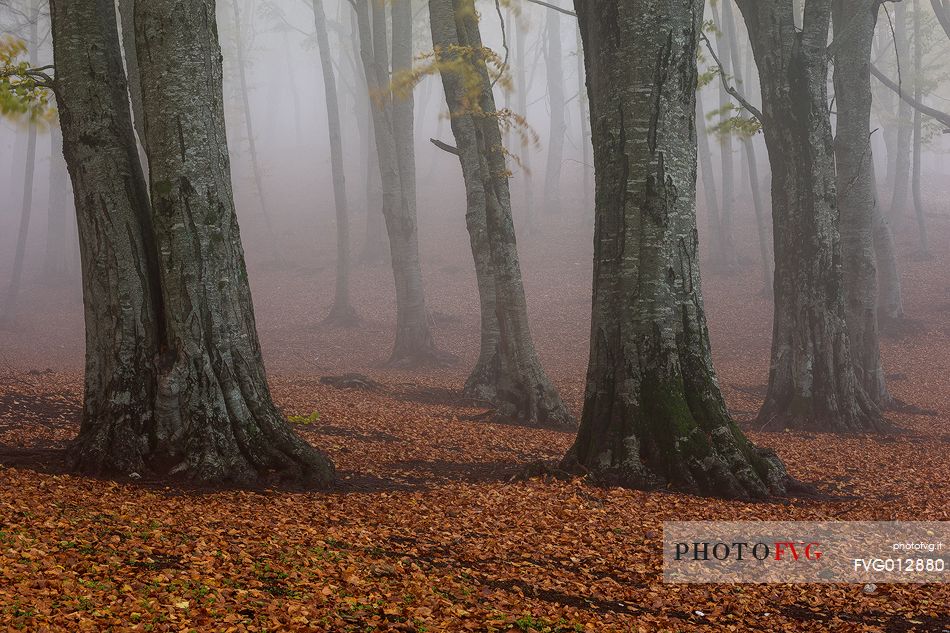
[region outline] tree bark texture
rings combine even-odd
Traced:
[[[526,303],[512,217],[508,173],[501,132],[487,67],[480,55],[483,48],[473,0],[429,0],[429,10],[433,44],[440,62],[471,61],[466,71],[478,77],[477,106],[470,105],[466,87],[466,78],[451,70],[457,63],[444,64],[441,74],[466,188],[467,205],[466,220],[476,266],[483,325],[479,362],[466,384],[467,390],[493,401],[501,416],[530,424],[558,427],[573,427],[575,423],[540,364],[529,329]]]
[[[344,170],[341,127],[338,96],[325,15],[323,0],[311,0],[321,64],[327,113],[332,179],[336,217],[337,247],[336,275],[334,301],[327,319],[329,323],[345,326],[354,325],[358,320],[357,314],[351,303],[349,279],[350,275],[350,241],[349,218]]]
[[[837,115],[835,155],[846,315],[856,376],[864,391],[877,406],[887,406],[889,399],[880,358],[877,315],[877,274],[875,258],[874,238],[877,209],[876,189],[870,125],[871,105],[870,57],[879,6],[878,0],[833,0],[833,19],[835,38],[834,81]]]
[[[396,115],[390,84],[390,69],[385,9],[387,5],[369,0],[356,0],[360,45],[360,54],[372,106],[373,126],[382,185],[382,205],[389,241],[396,294],[397,320],[394,346],[389,359],[389,365],[406,367],[444,363],[447,357],[437,350],[429,327],[419,254],[417,223],[415,212],[413,185],[402,180],[408,167],[400,164],[400,145],[394,128]]]
[[[855,376],[846,320],[840,235],[838,228],[833,143],[827,95],[828,60],[826,51],[831,17],[831,0],[816,0],[805,3],[802,30],[795,29],[791,0],[738,0],[751,40],[761,82],[763,129],[772,169],[773,238],[775,263],[774,288],[775,303],[768,391],[758,418],[767,426],[846,432],[880,428],[879,412]]]
[[[703,3],[699,0],[575,0],[582,31],[592,120],[596,190],[593,295],[590,353],[583,416],[577,438],[563,465],[589,472],[599,480],[637,487],[671,486],[688,491],[739,498],[761,497],[784,492],[788,475],[775,454],[755,447],[744,437],[727,412],[712,365],[700,284],[695,206],[696,158],[695,98],[697,41],[702,23]]]
[[[293,432],[272,401],[265,376],[233,199],[223,106],[221,53],[216,29],[214,0],[151,0],[136,7],[136,40],[141,72],[152,199],[152,214],[162,288],[165,340],[159,361],[152,459],[166,464],[168,473],[204,482],[255,483],[273,473],[285,479],[326,485],[334,477],[332,463]]]

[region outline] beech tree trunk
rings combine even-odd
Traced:
[[[894,180],[889,219],[895,226],[899,226],[906,211],[910,189],[911,167],[911,151],[913,128],[911,106],[898,97],[897,130],[897,138],[894,162]],[[894,32],[894,43],[897,59],[902,71],[902,76],[908,76],[905,70],[910,68],[910,50],[907,33],[907,15],[906,2],[895,3]]]
[[[22,179],[23,185],[21,201],[21,210],[10,280],[0,308],[0,325],[12,324],[16,316],[16,306],[22,279],[28,233],[32,214],[33,192],[36,158],[37,126],[30,122],[27,134],[26,153],[22,167]],[[37,67],[39,42],[38,35],[39,4],[38,0],[34,0],[30,9],[30,23],[29,62],[31,67]]]
[[[713,167],[708,132],[706,122],[706,115],[701,95],[701,91],[697,89],[696,98],[696,122],[697,128],[699,172],[702,178],[710,242],[712,246],[709,259],[715,264],[721,250],[722,241],[720,219],[720,212],[715,173]]]
[[[271,399],[264,370],[233,199],[223,106],[221,56],[216,27],[214,0],[151,0],[136,7],[136,41],[141,71],[154,225],[164,312],[165,339],[159,363],[152,459],[166,463],[169,474],[205,482],[256,483],[274,471],[282,478],[325,485],[334,478],[332,464],[292,431]]]
[[[350,247],[349,214],[347,202],[342,144],[342,137],[338,96],[324,9],[322,0],[312,0],[312,6],[322,71],[327,112],[331,167],[336,217],[337,245],[336,277],[334,301],[326,321],[332,324],[348,326],[354,325],[358,320],[357,314],[351,303],[349,282],[350,268]]]
[[[712,364],[700,285],[695,208],[696,150],[695,105],[697,44],[703,13],[702,0],[575,0],[582,31],[592,120],[596,190],[595,247],[590,359],[582,421],[578,437],[564,460],[565,467],[583,469],[602,481],[637,487],[671,486],[693,492],[739,498],[762,497],[785,492],[788,476],[774,453],[754,447],[731,420],[718,387]]]
[[[96,474],[147,474],[153,448],[151,434],[156,422],[154,404],[157,371],[154,361],[163,342],[163,321],[156,251],[152,242],[148,194],[137,152],[112,0],[51,0],[51,12],[57,100],[63,138],[63,151],[73,186],[81,256],[86,349],[83,415],[79,433],[68,451],[68,464],[78,471]]]
[[[915,108],[913,118],[912,187],[913,203],[918,230],[921,253],[922,257],[929,257],[929,250],[921,191],[922,145],[922,114],[919,108]],[[923,67],[922,62],[923,48],[920,13],[921,9],[919,0],[914,0],[913,4],[914,16],[914,97],[917,104],[922,102]]]
[[[550,109],[549,136],[547,147],[544,200],[546,214],[560,214],[561,206],[560,185],[564,138],[566,130],[565,119],[565,107],[563,67],[559,11],[546,10],[545,68]]]
[[[402,180],[410,166],[400,164],[400,151],[406,149],[397,138],[394,125],[396,116],[390,84],[390,71],[385,10],[385,5],[371,0],[356,0],[356,6],[360,38],[360,54],[372,106],[373,125],[383,194],[383,213],[389,238],[392,265],[396,290],[397,320],[394,347],[388,362],[393,366],[407,367],[431,364],[444,364],[448,357],[436,349],[429,326],[422,280],[414,199],[414,184]]]
[[[242,17],[238,3],[242,0],[230,0],[231,4],[234,23],[236,66],[240,92],[243,116],[247,138],[249,155],[255,187],[260,203],[261,215],[265,225],[270,249],[275,261],[282,262],[283,256],[278,246],[272,218],[264,189],[263,180],[257,149],[253,117],[250,103],[246,69],[246,59]]]
[[[750,36],[761,82],[763,129],[772,168],[772,198],[775,265],[774,286],[775,305],[768,391],[758,418],[776,430],[784,427],[833,431],[862,431],[881,428],[880,413],[855,376],[845,312],[841,246],[838,228],[833,147],[827,95],[828,60],[826,51],[831,17],[831,0],[812,0],[806,3],[802,31],[795,28],[791,0],[737,0]]]
[[[136,0],[118,0],[118,6],[120,18],[121,34],[121,43],[124,56],[127,81],[132,109],[133,127],[140,143],[144,146],[144,117],[141,86],[139,79],[139,68],[135,42],[135,36],[134,15]],[[147,169],[147,165],[143,165],[143,169]]]
[[[761,294],[772,297],[773,264],[768,242],[768,224],[763,202],[758,173],[758,165],[754,140],[750,135],[742,135],[741,141],[745,158],[756,224],[763,286]],[[742,85],[744,74],[743,62],[740,55],[734,15],[732,8],[732,0],[722,0],[722,21],[725,38],[729,45],[729,55],[737,84]],[[743,85],[742,90],[748,90]]]
[[[735,192],[735,174],[733,132],[725,128],[719,135],[722,201],[720,219],[720,241],[713,260],[717,266],[728,270],[738,267],[738,255],[735,245],[733,222],[734,207],[736,203]],[[717,7],[713,5],[712,12],[716,27],[716,43],[719,50],[722,70],[730,79],[733,74],[729,48],[728,35],[724,32]],[[721,123],[732,117],[733,113],[730,109],[731,100],[720,80],[719,83],[719,118]],[[722,0],[723,6],[731,0]]]
[[[466,384],[467,390],[493,402],[501,416],[532,424],[559,427],[577,426],[541,366],[529,330],[526,303],[513,224],[506,162],[491,84],[485,61],[479,55],[483,48],[473,0],[430,0],[429,8],[432,39],[439,61],[443,62],[441,74],[465,184],[467,201],[466,220],[475,260],[482,314],[482,342],[478,364]],[[472,76],[479,78],[476,95],[466,91]],[[460,63],[468,67],[461,72],[451,70]]]
[[[876,188],[871,138],[870,120],[872,99],[870,77],[870,57],[879,6],[878,0],[833,0],[834,45],[834,82],[837,116],[837,125],[834,149],[837,179],[837,200],[840,213],[841,247],[847,323],[857,380],[870,399],[878,406],[887,406],[890,400],[880,359],[877,316],[877,274],[875,262],[874,237],[877,211]]]

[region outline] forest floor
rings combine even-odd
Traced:
[[[254,264],[252,282],[262,340],[275,399],[307,439],[330,454],[341,475],[340,486],[329,492],[183,490],[78,477],[61,472],[62,449],[77,430],[81,407],[82,313],[74,290],[34,286],[23,293],[21,319],[15,330],[0,332],[0,626],[27,630],[432,631],[939,631],[950,631],[950,585],[882,585],[869,595],[858,585],[669,585],[662,582],[661,538],[664,519],[799,520],[950,520],[950,248],[950,215],[931,218],[932,259],[919,258],[910,225],[898,236],[907,311],[916,327],[884,342],[883,359],[894,395],[927,412],[889,414],[902,431],[891,435],[849,437],[756,428],[751,421],[762,399],[767,373],[771,317],[754,260],[731,272],[705,271],[704,286],[716,365],[728,404],[755,442],[776,449],[794,475],[835,496],[836,500],[785,500],[763,503],[711,500],[682,494],[596,488],[579,481],[510,481],[527,463],[558,459],[571,444],[572,434],[484,421],[480,409],[458,398],[459,389],[477,353],[477,302],[466,238],[460,221],[425,234],[426,280],[438,344],[460,360],[451,368],[413,372],[382,369],[389,348],[393,310],[390,272],[383,266],[358,268],[354,274],[355,304],[364,321],[357,329],[334,329],[320,325],[332,290],[332,236],[322,235],[317,255],[302,237],[289,236],[302,262],[291,269]],[[555,227],[521,244],[533,329],[543,363],[573,410],[579,414],[586,366],[591,273],[589,232]],[[319,383],[320,376],[361,371],[383,385],[375,390],[341,389]],[[755,253],[751,234],[739,244]]]

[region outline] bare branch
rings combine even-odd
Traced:
[[[872,64],[870,67],[871,74],[887,87],[896,93],[907,103],[922,113],[931,117],[950,129],[950,114],[935,109],[927,106],[906,92],[897,84],[890,79],[875,66]]]
[[[527,0],[527,1],[556,11],[566,15],[571,16],[576,18],[578,16],[575,12],[559,7],[556,5],[546,2],[542,0]]]
[[[714,60],[719,70],[717,74],[719,75],[723,86],[727,93],[736,99],[744,109],[745,109],[756,119],[764,125],[763,116],[760,110],[754,106],[736,89],[729,84],[722,69],[722,65],[708,38],[704,33],[700,32],[700,37]]]
[[[430,138],[430,142],[440,149],[449,153],[459,156],[460,154],[459,150],[455,147],[447,144],[443,142],[436,139]]]

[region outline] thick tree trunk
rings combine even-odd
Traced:
[[[788,479],[784,467],[773,453],[753,447],[729,417],[714,374],[700,288],[695,207],[696,151],[695,107],[696,47],[703,14],[701,0],[575,0],[583,36],[591,110],[597,194],[591,344],[583,417],[578,437],[565,459],[565,466],[584,469],[601,480],[637,487],[668,485],[693,492],[743,498],[783,493]]]
[[[775,264],[773,337],[768,389],[759,418],[766,425],[834,431],[861,431],[880,428],[879,411],[855,377],[845,314],[841,248],[838,228],[833,147],[827,97],[828,64],[826,51],[832,0],[817,0],[806,3],[802,32],[795,28],[791,0],[738,0],[738,4],[748,28],[759,73],[763,107],[763,128],[772,168],[772,199]]]
[[[561,209],[561,168],[563,160],[563,146],[566,129],[565,120],[565,108],[563,67],[559,12],[548,9],[546,13],[545,68],[550,109],[549,136],[547,147],[544,200],[546,214],[559,214]]]
[[[120,18],[121,34],[121,44],[124,55],[126,74],[132,110],[133,126],[139,141],[144,146],[144,116],[141,87],[139,77],[139,68],[135,42],[134,15],[136,0],[118,0],[118,6]],[[143,164],[143,169],[147,167]]]
[[[69,261],[67,247],[68,218],[69,208],[67,201],[67,182],[68,177],[63,152],[63,139],[61,130],[57,124],[50,127],[50,157],[48,181],[48,195],[46,249],[43,272],[44,278],[50,282],[62,281],[66,276],[69,268]]]
[[[153,363],[162,342],[162,318],[156,254],[151,238],[148,193],[138,160],[112,0],[52,0],[51,12],[57,98],[66,163],[72,180],[81,254],[86,354],[83,416],[79,434],[69,449],[68,460],[73,469],[94,474],[119,473],[127,475],[148,472],[155,424],[154,405],[156,368]]]
[[[331,166],[336,216],[337,246],[336,279],[334,301],[326,321],[335,325],[351,326],[358,322],[358,316],[351,304],[349,283],[350,265],[349,213],[347,203],[342,144],[342,136],[335,74],[332,61],[323,0],[311,0],[322,70],[327,111]]]
[[[878,0],[833,0],[833,19],[835,36],[834,85],[838,116],[834,150],[835,154],[846,316],[856,377],[865,392],[877,406],[887,406],[890,400],[880,359],[877,316],[877,274],[875,262],[874,238],[877,207],[874,162],[871,145],[870,115],[872,99],[870,77],[870,56],[879,5]]]
[[[221,55],[215,23],[214,0],[151,0],[136,7],[136,40],[141,69],[154,224],[164,307],[166,341],[161,354],[158,380],[153,458],[166,464],[170,474],[206,482],[255,483],[275,472],[283,478],[325,484],[333,479],[333,464],[292,431],[271,399],[264,370],[233,199],[223,107]]]
[[[356,5],[360,38],[360,52],[369,95],[372,99],[373,126],[383,193],[383,209],[389,241],[396,293],[397,319],[394,348],[388,361],[390,365],[407,367],[429,364],[444,364],[449,358],[437,350],[429,328],[419,255],[417,226],[414,203],[410,206],[409,201],[414,199],[414,187],[410,182],[405,191],[402,176],[410,166],[399,164],[400,148],[394,128],[395,113],[390,86],[390,80],[385,5],[371,0],[357,0]]]
[[[444,61],[441,74],[466,188],[467,205],[466,218],[476,265],[482,311],[482,345],[479,363],[466,385],[468,389],[492,400],[501,416],[532,424],[557,427],[574,426],[574,422],[540,364],[529,330],[526,304],[513,224],[506,162],[490,80],[485,62],[477,55],[483,49],[473,0],[429,0],[429,10],[433,44],[440,61]],[[459,49],[471,51],[471,66],[464,70],[465,76],[450,69],[466,58],[459,53]],[[479,78],[477,93],[473,94],[465,89],[472,75]]]

